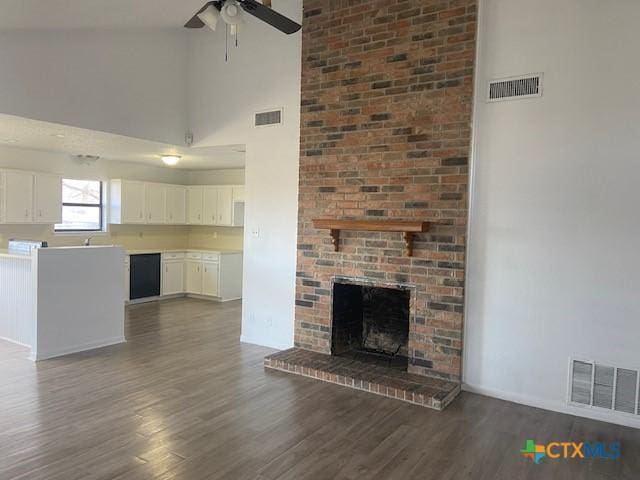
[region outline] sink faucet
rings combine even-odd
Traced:
[[[93,237],[87,237],[84,241],[84,246],[91,246],[91,242]]]

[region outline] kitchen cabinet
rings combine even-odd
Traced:
[[[244,226],[244,186],[191,186],[169,185],[116,179],[111,181],[110,196],[110,223],[119,224],[152,224],[226,226]]]
[[[187,188],[183,186],[169,185],[166,188],[166,214],[165,218],[167,224],[177,225],[186,224],[186,196]]]
[[[0,223],[15,224],[54,224],[62,222],[62,177],[54,174],[7,170],[1,170],[0,175]]]
[[[203,270],[202,293],[203,295],[216,297],[219,296],[219,266],[218,262],[208,261],[203,261]]]
[[[166,188],[164,185],[151,183],[146,183],[144,187],[145,195],[145,199],[144,203],[145,207],[145,215],[146,223],[151,224],[160,224],[165,223],[165,192]]]
[[[146,192],[145,183],[141,182],[124,180],[111,180],[110,185],[110,223],[117,224],[142,224],[146,223],[146,209],[145,205],[146,197]]]
[[[223,186],[221,187],[217,187],[217,214],[216,225],[225,226],[232,226],[233,210],[233,187],[229,186]]]
[[[162,295],[172,295],[184,293],[185,265],[184,258],[184,254],[179,253],[162,254]]]
[[[15,224],[28,223],[32,223],[33,219],[33,197],[34,193],[33,186],[34,181],[31,173],[16,171],[3,171],[0,192],[0,206],[2,223]]]
[[[55,224],[62,223],[62,177],[58,175],[54,175],[39,173],[34,174],[34,195],[33,222],[43,224]]]
[[[199,186],[189,186],[187,189],[187,223],[198,225],[203,223],[203,187]]]
[[[242,298],[242,252],[194,251],[186,252],[166,252],[161,255],[161,296],[188,295],[211,298],[220,301],[226,301]],[[135,277],[130,272],[130,266],[126,260],[125,288],[126,292],[130,291],[130,282]],[[130,258],[139,259],[155,257],[161,254],[142,253],[132,254]],[[158,299],[153,294],[145,297],[134,296],[127,292],[127,299],[138,299],[144,301]]]
[[[218,216],[218,191],[217,187],[212,187],[208,186],[203,188],[203,223],[207,225],[216,225]]]
[[[202,294],[202,283],[203,279],[202,274],[202,262],[199,260],[187,260],[185,263],[185,267],[186,271],[185,278],[186,281],[185,290],[186,293],[195,294]]]

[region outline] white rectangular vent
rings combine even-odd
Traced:
[[[543,78],[542,74],[533,74],[523,76],[513,77],[491,80],[488,87],[488,94],[487,101],[492,102],[537,97],[542,96],[542,82]]]
[[[255,126],[258,127],[267,126],[278,125],[282,124],[282,109],[278,109],[269,111],[259,112],[255,114]]]
[[[640,402],[639,387],[640,374],[638,370],[606,365],[592,361],[577,360],[571,359],[569,385],[569,403],[609,410],[626,414],[639,415]]]

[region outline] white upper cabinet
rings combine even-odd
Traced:
[[[174,224],[178,225],[186,223],[186,187],[173,185],[168,185],[166,188],[166,212],[165,219],[167,224]]]
[[[222,226],[232,226],[233,210],[233,187],[229,186],[217,187],[217,217],[216,224]]]
[[[121,224],[152,224],[226,226],[242,226],[244,214],[244,186],[191,186],[167,185],[115,179],[111,180],[110,197],[110,223]]]
[[[0,189],[1,200],[0,206],[2,222],[10,224],[29,223],[33,223],[34,175],[26,172],[12,171],[2,171],[2,186]]]
[[[37,223],[42,224],[54,224],[62,222],[62,177],[54,174],[7,170],[1,170],[0,175],[0,223],[13,224]]]
[[[145,183],[141,182],[122,180],[111,180],[110,185],[110,222],[116,224],[142,224],[146,223],[146,213],[145,202],[146,198],[145,187]]]
[[[216,225],[218,217],[218,189],[215,187],[206,186],[208,187],[204,187],[203,204],[203,212],[204,224],[209,225]]]
[[[194,224],[198,225],[203,223],[203,187],[199,186],[189,186],[187,189],[187,224]]]
[[[54,224],[62,223],[62,176],[39,173],[34,174],[34,194],[33,223]]]
[[[146,223],[151,224],[160,224],[165,223],[165,192],[166,188],[164,185],[151,183],[145,183],[145,209]]]

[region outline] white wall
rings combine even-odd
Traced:
[[[180,145],[184,145],[184,134],[187,129],[187,33],[179,29],[134,29],[118,30],[4,31],[0,36],[0,112],[29,118]]]
[[[244,185],[245,179],[245,173],[244,169],[222,169],[220,170],[190,171],[187,172],[188,185]]]
[[[298,183],[301,32],[287,36],[257,20],[248,17],[247,25],[240,29],[239,48],[231,47],[229,62],[224,62],[224,29],[214,32],[206,30],[191,33],[190,66],[190,124],[197,146],[246,144],[245,182],[247,195],[245,216],[243,308],[242,341],[286,349],[293,345],[297,219],[297,197]],[[284,107],[284,126],[256,129],[252,127],[254,111]],[[274,8],[299,22],[302,15],[302,0],[273,0]]]
[[[568,360],[571,355],[615,364],[640,367],[638,340],[640,336],[640,256],[638,252],[640,229],[638,218],[640,167],[640,65],[637,52],[640,3],[635,0],[604,2],[597,0],[544,0],[534,3],[523,0],[482,0],[475,121],[474,172],[467,275],[464,380],[468,389],[551,409],[590,415],[582,409],[565,408]],[[488,78],[544,71],[544,97],[537,99],[487,104],[484,97]]]

